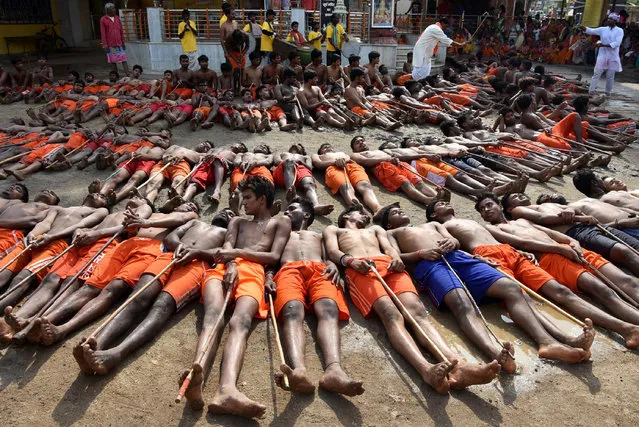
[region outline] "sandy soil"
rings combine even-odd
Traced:
[[[625,350],[619,338],[600,330],[593,347],[593,363],[571,366],[545,362],[538,359],[530,338],[507,321],[498,305],[484,306],[483,311],[499,337],[515,343],[520,370],[516,375],[501,375],[498,381],[441,397],[423,384],[416,372],[392,349],[379,320],[364,320],[351,304],[351,321],[342,323],[343,365],[352,378],[364,380],[366,391],[363,396],[346,398],[322,392],[312,396],[291,395],[275,387],[271,379],[279,364],[272,326],[268,322],[256,321],[248,342],[248,350],[239,382],[240,390],[269,407],[263,419],[251,422],[232,417],[213,417],[174,402],[179,373],[190,366],[202,317],[201,305],[195,301],[174,317],[162,335],[129,358],[120,369],[106,377],[92,377],[81,374],[71,354],[72,347],[95,326],[91,326],[50,348],[28,346],[0,351],[0,410],[6,423],[13,425],[122,425],[126,424],[191,426],[197,424],[236,425],[399,425],[531,425],[548,424],[579,425],[637,425],[639,417],[636,409],[639,405],[637,355]],[[303,142],[311,152],[322,142],[330,141],[345,151],[353,135],[334,131],[293,133],[273,132],[258,136],[217,126],[210,131],[189,132],[186,125],[174,131],[174,143],[192,146],[202,139],[210,139],[220,146],[241,140],[251,147],[262,142],[270,144],[274,151],[285,150],[294,142]],[[40,173],[26,180],[32,192],[48,186],[61,194],[63,205],[80,204],[90,180],[105,177],[110,173],[90,168],[80,172]],[[477,350],[463,338],[450,313],[437,311],[425,296],[423,301],[431,310],[433,320],[451,345],[468,361],[484,362]],[[631,188],[639,188],[639,153],[633,146],[612,161],[609,171],[626,180]],[[638,85],[626,82],[617,89],[629,96],[617,96],[609,102],[610,107],[637,118]],[[306,324],[308,369],[316,382],[322,374],[321,356],[314,340],[316,321],[311,317]],[[532,183],[527,192],[534,197],[545,191],[559,191],[574,199],[578,197],[568,176],[543,185]],[[423,209],[403,197],[386,191],[373,181],[383,203],[400,200],[415,224],[424,219]],[[319,230],[335,220],[342,207],[320,183],[319,190],[321,202],[335,202],[336,210],[329,218],[318,218],[312,228]],[[453,196],[459,215],[479,219],[468,199]],[[24,104],[0,107],[0,122],[14,115],[24,116]],[[217,358],[204,394],[210,399],[217,384],[220,358]],[[418,136],[439,133],[438,129],[407,127],[396,134]],[[382,131],[366,129],[364,135],[373,140],[389,136]],[[575,326],[557,317],[562,326],[576,332]],[[205,208],[204,219],[209,220],[214,212]],[[229,196],[225,192],[220,206],[225,206]],[[158,202],[167,197],[164,189]],[[317,173],[316,178],[323,183],[323,177]],[[202,195],[195,199],[202,204]]]

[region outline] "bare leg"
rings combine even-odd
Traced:
[[[627,322],[635,325],[639,325],[639,311],[627,303],[609,287],[589,272],[585,272],[578,277],[577,285],[579,290],[593,297],[607,309],[617,317]]]
[[[378,200],[376,196],[373,188],[370,182],[364,180],[359,182],[353,187],[363,196],[365,206],[373,212],[374,214],[378,212],[382,207]]]

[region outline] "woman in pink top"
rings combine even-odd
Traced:
[[[114,69],[117,73],[117,64],[121,63],[127,76],[129,75],[129,69],[125,49],[123,27],[120,18],[116,15],[115,5],[112,3],[105,3],[105,11],[106,15],[101,18],[100,25],[102,45],[107,54],[107,62],[113,64]]]

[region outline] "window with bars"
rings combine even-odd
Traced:
[[[0,0],[0,24],[48,24],[53,23],[53,18],[50,0]]]

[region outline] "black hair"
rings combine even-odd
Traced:
[[[397,86],[392,89],[392,93],[393,97],[398,98],[405,93],[403,88],[399,86]]]
[[[199,81],[198,79],[197,86],[204,84],[208,86],[208,81],[204,79],[200,79]]]
[[[163,74],[164,74],[168,73],[173,74],[173,71],[172,70],[168,70],[168,69],[164,71]]]
[[[239,185],[239,190],[244,191],[248,190],[252,191],[257,199],[264,196],[266,200],[266,207],[270,209],[273,206],[275,191],[273,183],[264,177],[257,175],[252,175],[245,178]]]
[[[291,23],[291,27],[295,26],[296,25],[297,25],[299,26],[299,22],[295,21],[294,21],[292,22]]]
[[[363,135],[356,135],[351,139],[350,144],[351,149],[353,149],[355,144],[359,138],[364,139],[365,139]]]
[[[545,88],[554,84],[558,81],[557,80],[550,76],[545,76],[543,83],[544,88]]]
[[[315,48],[311,52],[311,59],[313,59],[318,58],[322,56],[322,51],[319,50]]]
[[[191,16],[190,15],[190,11],[189,10],[185,8],[184,10],[183,8],[182,15],[183,17],[187,15]]]
[[[295,146],[302,155],[306,155],[307,153],[305,147],[300,143],[295,143],[289,148],[289,152]]]
[[[40,53],[39,53],[37,58],[39,59],[37,60],[42,59],[48,60],[48,57],[46,53],[42,52]]]
[[[317,153],[319,155],[321,155],[322,150],[325,148],[330,147],[332,148],[332,144],[331,144],[327,142],[326,143],[322,143],[319,147]]]
[[[514,84],[510,83],[506,85],[505,91],[506,95],[512,95],[518,92],[519,90],[518,86]]]
[[[229,223],[230,223],[230,219],[218,219],[218,217],[222,212],[229,211],[233,213],[233,217],[236,214],[229,208],[225,208],[216,213],[211,222],[211,225],[215,225],[223,228],[227,228]]]
[[[297,73],[293,70],[289,68],[285,68],[283,72],[283,79],[286,79],[290,77],[297,77]]]
[[[201,55],[197,58],[198,62],[204,61],[208,62],[209,60],[208,56],[204,55]]]
[[[249,54],[249,58],[252,62],[253,59],[261,58],[261,53],[259,51],[255,50]]]
[[[307,199],[297,196],[288,204],[298,203],[301,207],[304,212],[310,214],[306,224],[308,228],[314,221],[315,217],[313,204]]]
[[[85,82],[82,80],[76,80],[74,83],[74,85],[82,85],[80,86],[85,87]]]
[[[372,51],[368,53],[369,62],[371,62],[375,59],[380,57],[382,55],[378,52],[376,51]]]
[[[266,16],[272,16],[270,15],[274,16],[276,15],[273,9],[268,9],[266,12]]]
[[[473,113],[470,111],[466,111],[462,113],[457,117],[457,123],[459,127],[463,129],[463,123],[465,123],[468,119],[473,117]]]
[[[427,220],[432,222],[436,205],[440,200],[435,198],[428,204],[425,211]]]
[[[529,89],[530,87],[534,87],[537,82],[538,81],[534,78],[530,77],[527,77],[520,79],[518,83],[518,86],[521,91],[525,91]]]
[[[251,93],[252,96],[252,92],[249,88],[245,88],[241,90],[240,95],[242,98],[246,92],[247,92]]]
[[[543,204],[545,200],[547,201],[553,196],[547,193],[543,193],[536,199],[536,204]],[[564,195],[558,195],[558,199],[552,202],[562,205],[567,205],[567,201]]]
[[[534,67],[534,72],[537,74],[544,76],[545,74],[545,67],[542,65],[538,65]]]
[[[353,81],[359,77],[365,75],[365,71],[360,68],[353,68],[350,73],[350,80]]]
[[[440,24],[449,25],[450,22],[448,18],[446,17],[441,17],[439,20],[439,22]]]
[[[499,114],[500,116],[504,116],[509,113],[514,113],[514,111],[511,107],[507,106],[504,106],[506,107],[502,107],[499,111]]]
[[[334,53],[333,52],[330,56],[330,58],[332,61],[332,63],[336,63],[334,62],[339,61],[341,62],[341,55]]]
[[[91,72],[86,71],[84,75],[85,79],[89,76],[95,77],[95,75]]]
[[[255,17],[259,16],[257,15],[259,14],[255,11],[249,11],[247,14],[248,18]]]
[[[452,128],[456,126],[456,124],[455,120],[449,119],[450,120],[445,120],[440,123],[440,129],[445,136],[450,136],[450,132]]]
[[[531,96],[527,94],[526,94],[519,96],[516,102],[517,105],[522,111],[528,109],[532,103],[533,99],[532,96]]]
[[[182,53],[179,57],[179,59],[180,63],[183,59],[187,59],[187,60],[189,59],[187,55],[183,54]]]
[[[413,53],[414,52],[410,51],[406,54],[407,58],[409,57],[413,57]]]
[[[493,193],[489,192],[484,192],[478,196],[475,204],[474,207],[476,211],[479,211],[479,206],[484,199],[489,199],[493,201],[497,204],[499,205],[500,203],[498,198]]]
[[[381,217],[380,224],[383,229],[388,230],[390,213],[393,208],[398,208],[400,207],[399,202],[395,202],[391,204],[384,207],[380,209]]]
[[[224,13],[228,13],[232,8],[231,4],[227,2],[223,2],[221,8]]]
[[[577,96],[573,101],[573,106],[576,112],[580,114],[586,114],[588,110],[588,106],[589,100],[588,96],[580,95],[582,96]]]
[[[513,57],[509,59],[508,64],[513,67],[518,68],[521,63],[521,59],[520,59],[516,57]]]
[[[372,93],[376,88],[374,85],[367,85],[365,88],[365,96],[370,96]]]
[[[360,56],[356,55],[351,55],[348,57],[349,65],[351,65],[355,62],[359,61],[361,58]]]
[[[69,74],[73,75],[76,79],[80,79],[80,76],[78,72],[74,70],[70,70],[72,71],[69,71]]]
[[[28,202],[29,198],[29,192],[27,186],[22,183],[18,183],[20,182],[13,184],[14,185],[21,188],[23,194],[21,198],[19,199],[23,202]]]
[[[358,206],[352,206],[341,212],[339,216],[338,217],[338,226],[339,228],[343,228],[345,224],[346,219],[344,218],[348,215],[353,212],[360,212],[362,215],[364,212],[362,207],[357,205]]]
[[[232,71],[232,67],[230,63],[224,62],[225,63],[221,63],[220,67],[221,71]]]
[[[593,183],[597,178],[594,172],[590,169],[581,169],[576,171],[576,173],[573,177],[573,183],[576,189],[585,195],[590,197],[592,193],[591,189]]]
[[[554,95],[550,101],[552,105],[559,105],[563,103],[565,99],[564,98],[563,96],[559,95]]]
[[[425,77],[424,81],[425,80],[429,86],[435,86],[437,82],[438,76],[439,75],[436,74]]]
[[[532,62],[528,60],[522,60],[521,63],[526,71],[530,71],[532,68]]]
[[[291,61],[293,61],[295,58],[300,57],[299,53],[296,52],[298,51],[291,51],[288,56],[288,60]]]
[[[110,72],[109,70],[109,75],[114,74],[118,80],[119,78],[119,72],[118,74],[117,70],[111,70]],[[168,71],[170,71],[169,69]],[[171,72],[172,74],[172,71]]]
[[[512,217],[511,213],[508,210],[509,206],[510,208],[510,203],[509,198],[514,194],[518,194],[515,192],[508,192],[502,196],[501,201],[501,207],[502,205],[503,212],[507,219],[511,219]]]
[[[303,78],[304,82],[307,82],[311,80],[317,76],[317,74],[314,70],[308,69],[307,70],[303,72]]]
[[[382,63],[379,67],[379,73],[382,75],[387,75],[389,71],[388,70],[387,66],[383,64]]]

